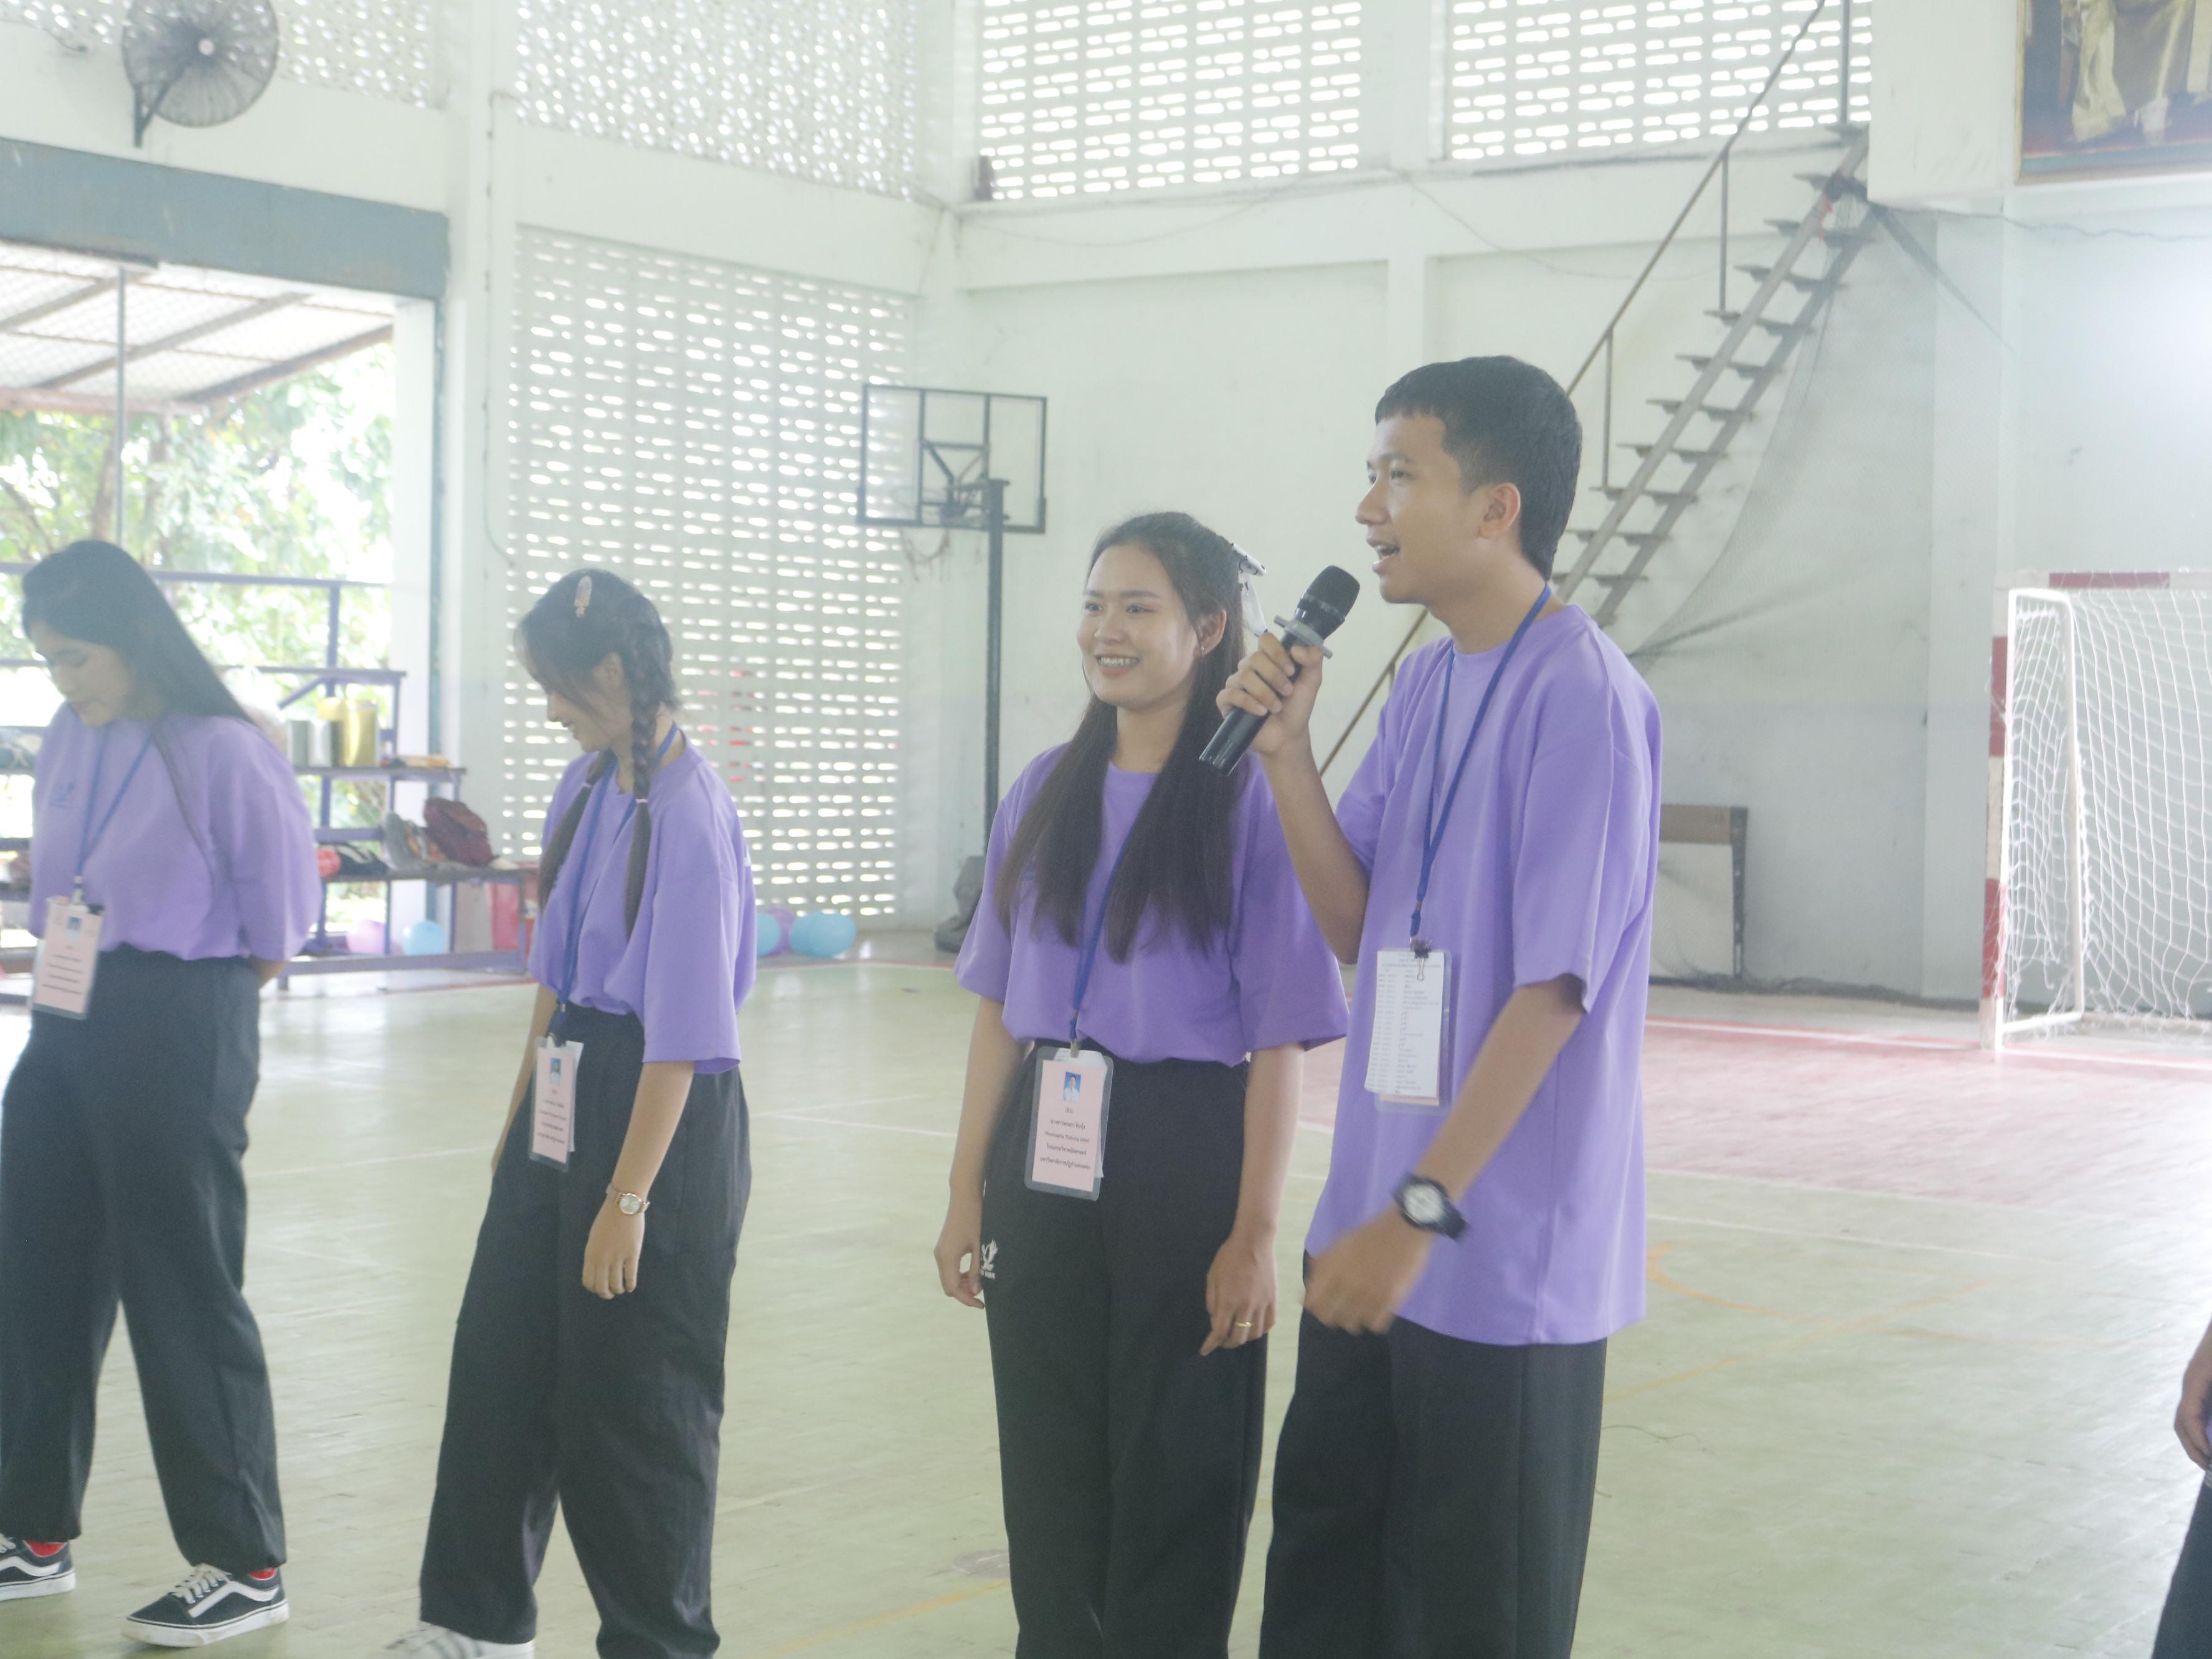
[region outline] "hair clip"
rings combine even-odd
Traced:
[[[575,589],[574,603],[575,617],[580,620],[586,617],[592,599],[592,577],[588,572],[580,578]]]
[[[1237,586],[1242,619],[1247,635],[1255,638],[1266,629],[1266,615],[1261,605],[1255,580],[1267,574],[1265,568],[1234,543],[1230,543],[1237,564]]]

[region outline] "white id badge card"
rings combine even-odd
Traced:
[[[1096,1200],[1103,1181],[1104,1150],[1112,1077],[1111,1059],[1097,1051],[1060,1051],[1040,1061],[1026,1183],[1031,1189]]]
[[[1424,953],[1407,949],[1378,952],[1375,1011],[1364,1085],[1382,1107],[1437,1111],[1445,1103],[1442,1085],[1450,1033],[1451,957],[1448,951],[1431,949]]]
[[[86,1018],[99,964],[99,951],[103,918],[100,912],[81,902],[58,896],[49,900],[46,930],[37,953],[31,1006],[35,1010],[80,1019]]]
[[[583,1045],[548,1040],[538,1050],[533,1094],[534,1101],[531,1155],[534,1160],[557,1168],[565,1168],[574,1145],[574,1091]]]

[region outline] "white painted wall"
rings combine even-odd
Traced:
[[[236,120],[214,128],[188,129],[158,121],[149,128],[143,149],[132,146],[132,96],[117,49],[97,46],[73,52],[40,28],[0,22],[0,137],[433,210],[442,209],[441,161],[448,119],[445,112],[276,79],[254,106]]]
[[[1749,960],[1753,973],[1969,1000],[1978,989],[1990,587],[1998,569],[2212,563],[2212,517],[2191,465],[2212,423],[2212,180],[2159,180],[2014,187],[2012,8],[1973,1],[1886,15],[1874,166],[1879,198],[1944,208],[1905,222],[1957,293],[1887,245],[1861,260],[1818,356],[1801,364],[1764,470],[1718,481],[1745,510],[1707,527],[1729,544],[1692,615],[1705,629],[1648,665],[1670,722],[1669,797],[1752,806]],[[1308,295],[1299,351],[1324,347],[1308,392],[1316,425],[1266,474],[1190,477],[1191,495],[1232,526],[1272,510],[1278,473],[1342,478],[1341,499],[1317,507],[1322,526],[1344,516],[1358,447],[1334,433],[1409,356],[1504,349],[1568,373],[1691,179],[1650,164],[1455,180],[1379,180],[1343,192],[969,216],[961,239],[975,364],[1055,364],[1094,398],[1132,400],[1097,426],[1134,430],[1133,453],[1170,429],[1211,431],[1235,411],[1196,404],[1145,421],[1188,363],[1159,359],[1154,343],[1204,340],[1213,374],[1260,374],[1244,362],[1247,294],[1297,307],[1285,268],[1323,263],[1380,283],[1383,360],[1363,386],[1319,292]],[[1623,337],[1623,408],[1667,381],[1672,352],[1693,346],[1712,248],[1698,242],[1656,279],[1645,322]],[[1358,683],[1397,635],[1372,609],[1354,623],[1331,688]],[[1065,730],[1080,696],[1063,668],[1053,709],[1024,708],[1046,737]],[[1774,168],[1756,216],[1797,210],[1788,167]],[[1135,303],[1117,318],[1094,295],[1118,282]],[[1130,365],[1153,368],[1152,386],[1110,390]],[[1065,659],[1054,641],[1034,647],[1040,667]]]
[[[1790,385],[1760,422],[1768,437],[1765,458],[1710,579],[1662,635],[1678,639],[1641,659],[1666,718],[1668,799],[1749,807],[1747,969],[1755,977],[1917,990],[1920,970],[1927,623],[1933,415],[1929,366],[1936,307],[1928,276],[1894,248],[1878,245],[1861,256],[1822,332],[1800,349]]]
[[[2005,216],[1947,217],[1939,232],[1942,268],[2002,333],[2002,343],[1948,296],[1938,310],[1929,631],[1923,984],[1932,994],[1969,996],[1978,978],[1992,584],[2001,571],[2212,568],[2212,513],[2201,484],[2212,404],[2212,208],[2146,204],[2142,191],[2118,185],[2104,195],[2070,185],[2061,195],[2016,194]]]
[[[1435,356],[1511,351],[1571,377],[1704,167],[1671,159],[1468,178],[1375,179],[1311,197],[1295,192],[1014,213],[996,207],[962,216],[946,297],[933,300],[923,331],[941,380],[1053,396],[1053,539],[1079,565],[1097,529],[1139,505],[1176,505],[1209,517],[1272,566],[1271,606],[1286,607],[1323,562],[1365,563],[1351,512],[1360,491],[1373,403],[1395,375]],[[1688,372],[1672,354],[1711,343],[1702,311],[1717,301],[1717,246],[1692,238],[1662,264],[1623,333],[1618,374],[1623,438],[1650,435],[1643,397],[1679,389]],[[1394,617],[1370,601],[1340,636],[1321,722],[1340,725],[1401,639],[1411,617]],[[1802,212],[1810,191],[1795,175],[1832,150],[1793,145],[1757,154],[1737,170],[1735,210],[1743,220]],[[1080,705],[1080,683],[1063,672],[1043,730],[1063,732]],[[1577,398],[1591,430],[1589,480],[1596,481],[1601,370],[1594,370]],[[1737,260],[1772,247],[1765,236],[1737,243]],[[1024,729],[1009,710],[1009,755]],[[1224,466],[1221,456],[1241,452],[1260,459]],[[1692,223],[1717,222],[1710,203]],[[1073,605],[1073,566],[1061,591]]]
[[[1972,997],[1978,987],[1985,823],[1991,591],[2000,570],[2152,568],[2212,565],[2212,520],[2192,480],[2212,418],[2212,175],[2018,184],[2014,0],[1948,0],[1885,12],[1870,169],[1876,198],[1944,210],[1929,238],[1955,292],[1937,301],[1934,331],[1920,990],[1936,996]]]
[[[2023,228],[2011,236],[2012,332],[2023,360],[2018,372],[2016,558],[2023,568],[2126,568],[2212,562],[2212,507],[2204,492],[2208,442],[2212,441],[2212,208],[2106,216]]]
[[[1059,285],[972,296],[934,313],[933,323],[965,338],[963,384],[1050,398],[1049,534],[1011,541],[1008,557],[1002,774],[1008,781],[1036,753],[1069,735],[1085,696],[1073,646],[1079,592],[1095,537],[1112,522],[1138,512],[1173,508],[1196,514],[1270,567],[1261,595],[1274,610],[1288,610],[1316,569],[1332,561],[1364,569],[1364,550],[1352,518],[1382,369],[1383,270],[1373,264]],[[980,549],[962,548],[940,575],[945,671],[938,682],[949,726],[940,831],[949,849],[981,850],[980,762],[982,578]],[[1344,629],[1324,703],[1323,725],[1340,723],[1395,635],[1388,617],[1370,601]]]
[[[1878,53],[1871,96],[1869,181],[1877,198],[1902,204],[1958,202],[2000,194],[2010,186],[2017,173],[2016,101],[2020,0],[1906,0],[1883,6],[1878,15]]]
[[[445,341],[446,728],[428,739],[492,764],[503,660],[504,424],[514,236],[526,223],[915,294],[921,303],[915,374],[927,383],[1045,393],[1053,399],[1052,533],[1010,550],[1005,775],[1068,730],[1082,698],[1068,644],[1081,566],[1097,530],[1127,512],[1175,505],[1206,517],[1271,564],[1270,607],[1285,606],[1318,565],[1362,553],[1352,521],[1374,397],[1394,374],[1429,356],[1510,350],[1570,375],[1698,178],[1699,157],[1454,174],[1426,162],[1437,94],[1419,46],[1432,19],[1425,0],[1380,0],[1370,170],[1322,185],[1039,207],[895,202],[519,126],[507,109],[508,9],[468,0],[452,9],[447,108],[431,112],[280,82],[246,118],[202,134],[156,125],[146,160],[447,211],[456,230]],[[1752,971],[1967,998],[1978,981],[1990,584],[2000,567],[2212,563],[2199,459],[2212,404],[2212,180],[2014,186],[2012,0],[1952,0],[1884,9],[1871,167],[1877,198],[1923,211],[1909,222],[1993,331],[1894,248],[1863,258],[1826,331],[1716,488],[1686,550],[1691,634],[1648,661],[1669,722],[1669,797],[1750,806]],[[912,574],[905,899],[909,921],[942,915],[959,858],[981,846],[981,551],[970,537]],[[0,26],[0,137],[128,155],[127,96],[112,56],[69,57],[38,32]],[[1707,344],[1717,259],[1708,202],[1621,336],[1620,438],[1644,433],[1642,398],[1680,389],[1675,354]],[[966,195],[973,5],[924,7],[926,188],[946,202]],[[1747,150],[1732,179],[1739,225],[1801,212],[1817,151]],[[1404,630],[1371,597],[1342,635],[1322,720],[1333,732]],[[1596,381],[1579,394],[1598,470]]]
[[[505,552],[514,252],[520,227],[533,226],[911,295],[920,289],[941,216],[929,207],[575,136],[520,122],[513,100],[515,10],[494,0],[456,0],[447,15],[446,107],[433,110],[277,80],[242,118],[200,131],[155,122],[142,149],[131,143],[131,94],[117,52],[104,47],[71,52],[40,29],[0,23],[0,137],[446,213],[451,227],[451,283],[445,300],[443,382],[431,362],[427,316],[402,329],[410,398],[402,405],[395,527],[407,580],[427,580],[432,515],[438,513],[445,556],[440,643],[446,688],[440,729],[412,741],[495,773],[509,641]],[[443,495],[434,501],[429,473],[432,396],[444,399]],[[428,592],[402,594],[397,619],[421,634],[428,625]],[[402,654],[427,657],[427,639],[415,638]],[[425,708],[418,682],[411,709]]]
[[[1784,444],[1765,475],[1720,477],[1715,492],[1733,496],[1723,534],[1749,494],[1747,544],[1732,547],[1698,611],[1708,630],[1650,665],[1669,722],[1668,799],[1752,807],[1749,967],[1758,975],[1918,988],[1932,412],[1933,289],[1920,269],[1893,250],[1864,257],[1824,342],[1801,363],[1801,407],[1786,415],[1778,395],[1759,425],[1784,427]],[[1054,398],[1054,536],[1011,577],[1006,745],[1010,769],[1071,729],[1084,695],[1069,650],[1079,574],[1092,532],[1127,510],[1168,505],[1195,511],[1272,564],[1271,602],[1285,605],[1322,562],[1365,563],[1351,513],[1361,489],[1373,399],[1409,360],[1391,352],[1389,265],[1370,264],[992,289],[963,301],[973,384],[1043,392]],[[1511,352],[1570,377],[1647,256],[1643,246],[1570,246],[1534,255],[1486,253],[1436,261],[1428,276],[1425,356]],[[1673,356],[1711,343],[1718,248],[1698,240],[1662,267],[1620,347],[1618,437],[1649,436],[1659,417],[1641,399],[1681,390],[1691,371]],[[1371,592],[1340,636],[1317,726],[1334,737],[1412,620],[1376,603]],[[1594,374],[1579,400],[1590,429],[1589,482],[1598,479],[1599,377]],[[962,795],[948,821],[972,843],[974,809]],[[1340,785],[1371,731],[1371,715],[1331,778]]]

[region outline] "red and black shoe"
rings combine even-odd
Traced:
[[[76,1583],[71,1553],[68,1543],[40,1543],[0,1536],[0,1601],[61,1595],[75,1589]]]

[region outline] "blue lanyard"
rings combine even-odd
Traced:
[[[1069,1048],[1076,1048],[1079,1041],[1079,1018],[1110,908],[1112,893],[1122,863],[1127,854],[1131,836],[1125,836],[1109,872],[1096,921],[1087,927],[1080,951],[1076,979],[1073,994],[1069,1034]]]
[[[154,727],[149,721],[146,739],[106,811],[94,823],[94,818],[111,725],[102,727],[95,751],[95,762],[87,800],[74,888],[77,898],[82,898],[84,872],[90,856],[124,800],[141,764],[154,744]]]
[[[1455,767],[1439,815],[1436,797],[1443,770],[1444,731],[1448,723],[1452,675],[1457,651],[1448,653],[1443,690],[1435,729],[1434,761],[1425,817],[1422,860],[1409,930],[1409,939],[1418,953],[1427,948],[1420,938],[1422,915],[1435,861],[1468,762],[1502,678],[1532,623],[1553,596],[1548,582],[1515,630],[1488,682]]]
[[[594,896],[604,872],[592,872],[590,856],[595,842],[597,822],[606,785],[617,769],[611,763],[591,787],[591,796],[580,836],[580,850],[572,850],[571,864],[578,872],[579,882],[589,876],[591,886],[576,889],[576,900],[570,918],[562,981],[556,991],[562,1010],[570,1003],[578,969],[581,929],[590,900]],[[636,803],[634,796],[614,834],[617,841],[635,814]],[[656,754],[656,762],[665,756],[680,729],[673,726]]]

